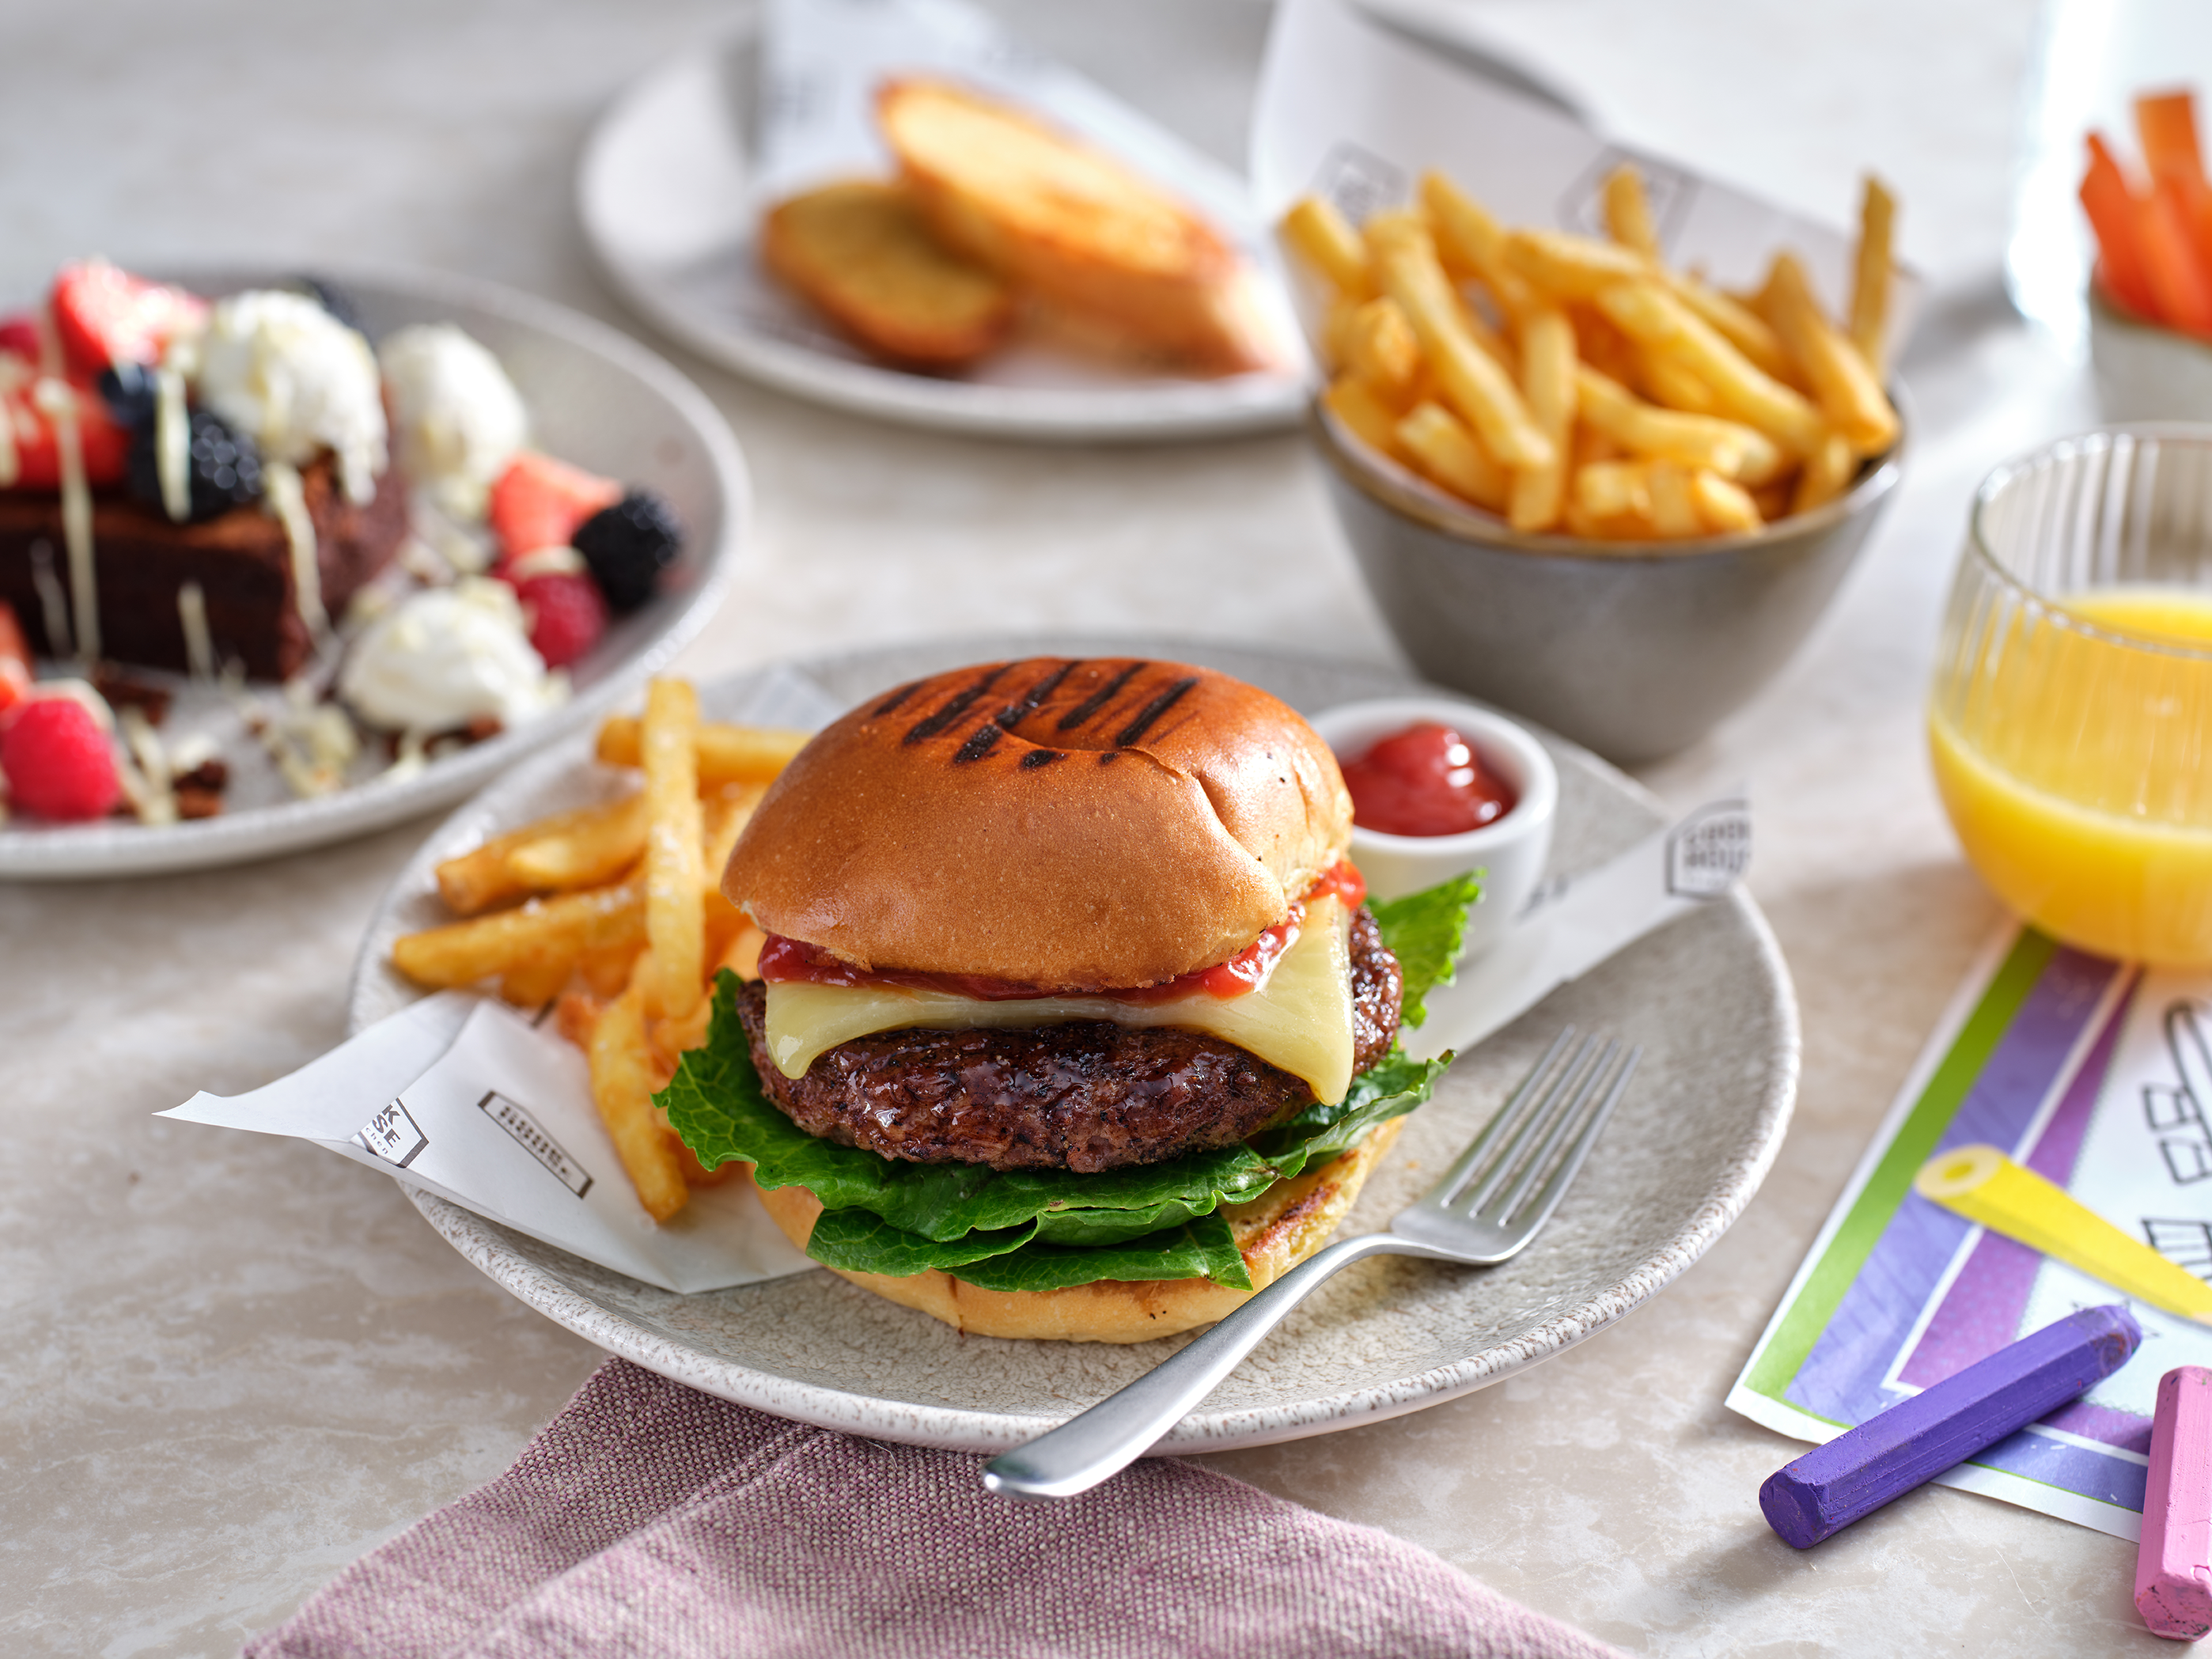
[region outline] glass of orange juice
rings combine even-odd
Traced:
[[[1977,494],[1967,540],[1948,604],[1928,716],[1934,768],[1943,801],[1970,860],[2002,898],[2055,938],[2103,956],[2175,966],[2212,965],[2212,425],[2123,428],[2063,441],[1992,474]]]

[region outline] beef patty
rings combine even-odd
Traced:
[[[896,1030],[856,1038],[822,1053],[801,1079],[788,1079],[770,1061],[765,1044],[765,986],[757,981],[744,986],[737,1006],[768,1097],[801,1128],[818,1138],[908,1162],[981,1164],[994,1170],[1059,1169],[1091,1173],[1235,1144],[1313,1103],[1307,1083],[1220,1039],[1181,1028],[1128,1028],[1107,1021],[1074,1021],[1019,1030]],[[1362,908],[1350,931],[1356,1075],[1387,1053],[1398,1028],[1402,976],[1370,912]]]

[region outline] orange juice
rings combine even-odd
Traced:
[[[1969,858],[2002,897],[2053,935],[2103,956],[2172,965],[2212,965],[2212,594],[2202,590],[2122,586],[2057,600],[2061,617],[2020,612],[1985,635],[1978,656],[1930,711],[1930,744],[1940,792]]]

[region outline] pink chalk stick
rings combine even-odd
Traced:
[[[2150,1630],[2158,1636],[2192,1641],[2212,1632],[2212,1369],[2185,1365],[2166,1371],[2158,1387],[2134,1601]]]

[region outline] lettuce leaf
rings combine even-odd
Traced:
[[[936,1267],[988,1290],[1043,1289],[1103,1280],[1204,1277],[1245,1289],[1250,1282],[1220,1208],[1256,1198],[1270,1186],[1346,1150],[1375,1126],[1425,1103],[1450,1057],[1416,1062],[1397,1048],[1354,1080],[1342,1102],[1314,1104],[1246,1144],[1088,1176],[1064,1170],[993,1171],[975,1165],[908,1164],[817,1139],[799,1129],[768,1099],[735,1010],[738,981],[726,971],[718,977],[707,1043],[683,1056],[677,1075],[657,1097],[678,1133],[708,1169],[734,1159],[750,1163],[760,1187],[805,1186],[823,1204],[807,1253],[829,1266],[902,1277]],[[1449,976],[1464,916],[1480,886],[1467,878],[1376,909],[1385,939],[1404,968],[1409,1024],[1421,994]]]
[[[1399,961],[1404,977],[1401,1016],[1402,1025],[1416,1029],[1425,1021],[1425,995],[1437,986],[1454,983],[1469,910],[1483,896],[1479,870],[1433,887],[1393,901],[1369,901],[1385,944]]]

